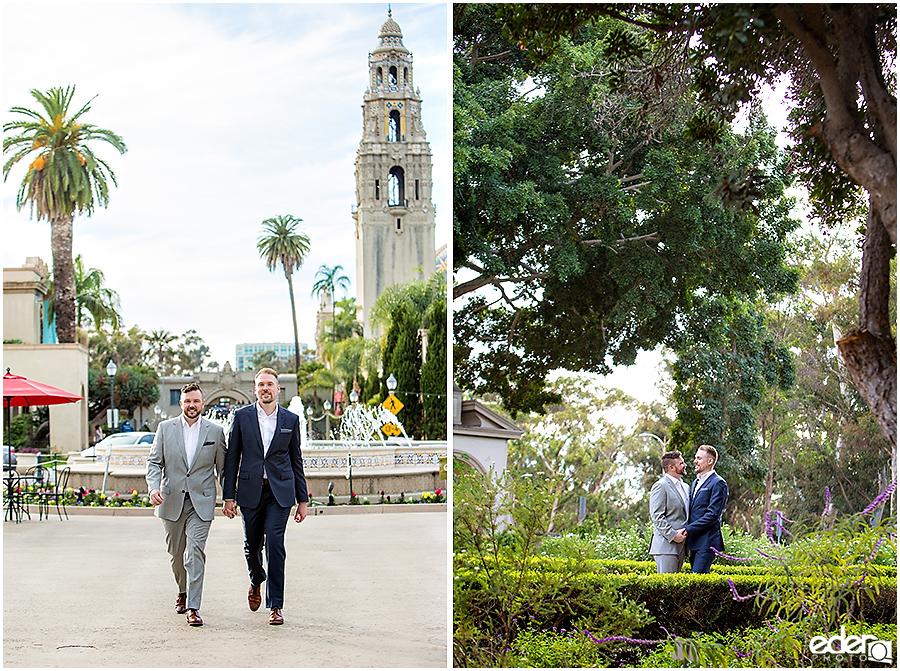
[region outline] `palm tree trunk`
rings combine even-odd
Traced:
[[[51,243],[54,284],[54,299],[57,335],[59,343],[75,343],[75,299],[76,291],[73,258],[72,254],[73,220],[72,216],[64,216],[58,219],[51,220]]]
[[[289,287],[289,291],[291,307],[291,312],[293,323],[293,329],[295,349],[295,374],[299,369],[299,342],[297,320],[296,315],[294,294],[292,284],[291,275],[285,268],[285,274]]]

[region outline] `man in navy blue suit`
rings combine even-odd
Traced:
[[[260,585],[267,580],[266,607],[271,609],[269,625],[283,625],[283,602],[285,563],[284,535],[292,507],[296,501],[295,522],[302,522],[307,514],[308,491],[302,464],[298,416],[278,405],[280,388],[276,371],[264,367],[254,377],[257,402],[235,412],[230,432],[223,477],[223,513],[231,519],[236,515],[236,505],[240,507],[244,530],[244,550],[250,577],[248,603],[251,610],[256,612],[261,602]],[[262,563],[262,546],[265,545],[268,574]]]
[[[691,564],[693,573],[709,573],[715,554],[711,547],[724,553],[724,544],[722,532],[722,516],[728,497],[728,489],[726,481],[714,471],[718,456],[716,449],[709,445],[702,445],[698,448],[694,461],[695,472],[698,478],[691,484],[688,523],[683,530],[687,535],[687,546],[692,556]]]

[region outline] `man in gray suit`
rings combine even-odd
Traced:
[[[192,626],[201,626],[203,622],[199,614],[205,565],[205,547],[216,504],[216,481],[223,471],[226,451],[224,433],[222,427],[200,416],[204,405],[202,390],[196,382],[182,386],[180,401],[183,415],[160,423],[148,458],[146,478],[151,502],[156,507],[156,515],[162,519],[173,572],[179,592],[176,599],[176,612],[187,615],[187,623]]]
[[[682,480],[686,472],[686,464],[680,452],[673,451],[664,454],[661,461],[664,474],[652,487],[650,493],[650,515],[653,526],[653,533],[649,551],[656,561],[658,573],[678,573],[681,569],[685,558],[686,548],[684,541],[687,535],[682,531],[686,525],[688,517],[688,490]]]

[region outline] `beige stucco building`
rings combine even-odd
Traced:
[[[387,287],[430,275],[435,265],[435,210],[432,201],[432,159],[421,117],[422,101],[414,84],[412,54],[403,44],[401,29],[388,12],[388,19],[381,27],[377,47],[368,55],[369,79],[363,106],[363,134],[356,160],[356,180],[357,202],[353,215],[356,222],[357,305],[366,338],[374,335],[368,317],[376,300]]]
[[[49,406],[50,428],[50,444],[53,451],[66,452],[84,449],[88,442],[88,349],[82,343],[66,344],[43,344],[43,304],[47,297],[49,269],[40,258],[30,256],[20,268],[3,268],[3,370],[47,384],[81,396],[85,399],[76,403]]]

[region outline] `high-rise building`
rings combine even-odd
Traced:
[[[244,343],[236,345],[236,361],[235,370],[239,372],[252,369],[251,361],[255,355],[265,351],[271,350],[275,352],[278,359],[288,365],[289,368],[293,373],[295,348],[293,342],[289,343]],[[307,347],[306,343],[300,342],[301,361],[304,361],[303,354]]]
[[[356,181],[357,205],[353,214],[356,221],[357,305],[367,338],[374,334],[368,318],[373,305],[386,287],[429,275],[435,263],[435,210],[432,201],[432,159],[421,117],[422,101],[414,84],[412,54],[403,44],[400,26],[393,19],[389,9],[387,21],[381,27],[377,46],[368,56],[369,78],[363,105],[363,133],[356,161]]]

